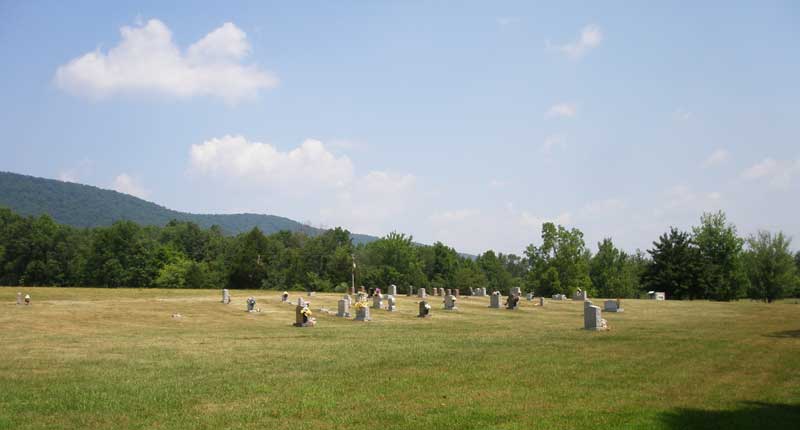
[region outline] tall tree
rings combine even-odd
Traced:
[[[728,223],[724,212],[720,211],[715,213],[703,213],[700,226],[694,227],[694,241],[697,245],[700,255],[702,267],[700,282],[706,293],[708,298],[715,300],[734,300],[745,296],[749,282],[742,261],[744,239],[737,236],[736,227],[732,224]]]
[[[750,282],[749,296],[766,302],[770,302],[793,293],[799,284],[798,271],[790,249],[791,239],[786,237],[781,231],[774,235],[766,231],[760,231],[755,235],[749,237],[747,241],[748,248],[744,256],[745,265]]]
[[[705,292],[699,281],[701,267],[699,251],[692,241],[689,233],[681,231],[671,226],[669,232],[661,235],[658,241],[653,242],[653,248],[647,251],[651,257],[651,261],[647,268],[643,278],[646,287],[653,290],[665,292],[669,298],[682,299],[699,299],[705,297]]]
[[[538,247],[532,244],[527,247],[525,253],[529,267],[525,282],[526,286],[545,296],[558,293],[571,294],[579,288],[594,294],[591,290],[591,280],[589,276],[589,254],[583,239],[583,233],[575,228],[568,230],[562,226],[548,222],[542,225],[542,244]]]
[[[625,253],[616,248],[610,238],[606,238],[598,244],[598,252],[592,257],[590,265],[590,277],[596,293],[599,297],[633,297],[638,287],[638,275],[633,265],[632,258]]]

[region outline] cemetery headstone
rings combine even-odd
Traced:
[[[407,296],[411,297],[412,295],[413,297],[413,286],[409,284],[407,292]]]
[[[341,317],[348,318],[350,317],[350,309],[351,299],[349,295],[345,295],[343,298],[338,301],[337,317]]]
[[[469,288],[470,294],[470,296],[475,296],[476,294],[475,289],[472,287]]]
[[[371,306],[375,309],[382,309],[383,307],[383,297],[381,293],[377,292],[378,293],[373,296],[373,306]]]
[[[514,310],[518,308],[520,297],[519,295],[513,293],[508,296],[506,304],[506,308],[510,310]]]
[[[396,296],[397,294],[397,286],[393,284],[388,287],[388,295]]]
[[[23,304],[23,300],[22,293],[20,292],[18,292],[16,298],[16,303],[17,305],[21,305]]]
[[[604,303],[604,307],[603,311],[608,312],[616,312],[614,313],[624,312],[624,310],[621,306],[621,302],[618,298],[618,300],[606,300]]]
[[[544,306],[545,304],[544,298],[543,296],[539,298],[539,306]]]
[[[293,326],[300,327],[313,327],[316,323],[316,319],[312,315],[310,307],[310,302],[306,303],[299,301],[296,307],[296,320]]]
[[[447,310],[457,310],[456,303],[457,301],[456,297],[451,294],[448,294],[444,299],[444,309]]]
[[[520,296],[521,294],[521,288],[519,287],[512,287],[510,291],[510,295]]]
[[[534,294],[531,292],[530,292],[526,294],[526,297],[527,301],[532,301],[534,297]]]
[[[491,296],[490,299],[490,303],[489,307],[492,308],[500,308],[500,301],[501,301],[500,297],[500,292],[498,291],[494,291]]]
[[[419,302],[419,313],[418,317],[424,318],[428,318],[431,316],[430,312],[431,310],[431,306],[429,305],[427,301],[424,300]]]
[[[252,298],[252,296],[248,298],[246,302],[247,306],[247,312],[253,312],[255,307],[256,301],[253,296]]]
[[[222,292],[222,303],[225,304],[229,304],[230,302],[230,294],[228,289],[223,289]]]
[[[454,294],[456,298],[460,298],[460,289],[454,289]]]
[[[390,294],[387,297],[387,310],[391,312],[397,311],[396,310],[396,300],[394,295]]]
[[[432,293],[430,293],[434,296],[438,295],[438,289],[437,287],[433,287],[432,289]]]
[[[424,299],[427,297],[426,289],[423,287],[422,287],[418,289],[418,297]]]
[[[366,302],[367,301],[361,301],[356,303],[355,308],[356,306],[356,314],[355,321],[371,321],[370,314],[370,309]]]
[[[584,302],[584,329],[589,330],[605,330],[607,327],[606,323],[604,319],[602,319],[602,314],[600,308],[597,306],[595,306],[588,300]]]

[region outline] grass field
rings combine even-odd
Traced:
[[[793,300],[768,305],[760,303],[666,302],[624,300],[625,313],[603,313],[612,330],[605,332],[582,331],[582,303],[549,301],[542,309],[524,300],[519,310],[487,309],[489,298],[462,298],[457,312],[442,311],[441,298],[432,298],[433,318],[417,319],[417,299],[400,296],[398,313],[372,310],[373,322],[360,323],[317,312],[322,306],[335,312],[338,295],[318,295],[310,299],[319,324],[313,328],[294,328],[294,306],[279,303],[278,291],[232,291],[233,303],[223,306],[219,291],[102,289],[0,288],[0,429],[83,428],[212,429],[225,428],[306,429],[526,429],[625,428],[672,429],[701,428],[798,428],[800,424],[800,305]],[[255,295],[262,313],[244,313],[246,296]],[[30,292],[33,306],[15,306],[16,291]]]

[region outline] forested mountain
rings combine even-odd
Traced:
[[[266,234],[282,231],[303,232],[312,236],[320,234],[323,230],[309,226],[287,218],[273,215],[251,214],[191,214],[172,210],[130,195],[91,186],[0,171],[0,207],[7,207],[20,214],[38,216],[46,213],[58,223],[76,227],[87,228],[113,225],[114,221],[129,220],[141,225],[152,225],[163,226],[172,220],[190,221],[206,229],[217,224],[226,235],[234,235],[251,230],[256,227]],[[376,239],[372,236],[357,234],[351,234],[354,244],[367,243]]]

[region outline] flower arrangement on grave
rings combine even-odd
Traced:
[[[358,310],[364,308],[368,308],[369,306],[366,300],[357,300],[353,306],[356,310]]]
[[[310,308],[309,307],[305,307],[301,310],[301,314],[307,318],[308,319],[310,319],[311,318],[313,314]]]

